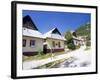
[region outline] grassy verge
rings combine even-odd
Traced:
[[[48,58],[57,56],[63,54],[65,54],[64,50],[63,52],[50,53],[40,55],[28,56],[23,56],[23,61],[27,61],[36,60],[40,60]],[[66,51],[66,53],[67,53],[67,52]]]

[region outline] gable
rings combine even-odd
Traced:
[[[37,30],[38,30],[36,26],[29,15],[28,15],[24,17],[23,18],[23,27],[30,29]]]
[[[48,32],[44,34],[43,35],[44,38],[49,38],[62,40],[66,40],[61,34],[57,28],[55,28],[53,29]]]
[[[57,28],[55,28],[52,32],[53,34],[57,34],[61,35],[61,34]]]

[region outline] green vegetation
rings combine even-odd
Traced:
[[[76,47],[73,43],[69,43],[68,46],[69,49],[74,50],[76,49]]]
[[[65,34],[65,37],[67,41],[67,47],[72,50],[75,50],[76,48],[73,42],[73,40],[72,33],[69,31],[68,30]]]
[[[40,53],[36,54],[38,55],[30,56],[23,56],[23,61],[27,61],[36,60],[40,60],[48,58],[57,56],[58,55],[64,54],[66,52],[57,52],[55,53],[46,53],[48,54]],[[53,55],[52,56],[52,54],[53,54]]]
[[[90,32],[91,28],[90,26],[92,25],[88,24],[86,24],[81,26],[76,30],[76,34],[79,36],[86,36],[86,46],[91,46],[91,41],[90,43],[91,37],[91,30]]]
[[[78,36],[86,36],[90,37],[90,31],[91,29],[90,24],[86,24],[81,26],[75,31],[77,35]]]
[[[40,48],[38,51],[38,55],[40,56],[44,54]]]
[[[77,45],[76,48],[77,49],[79,49],[81,45]]]
[[[80,45],[76,46],[75,44],[74,46],[73,39],[73,35],[75,37],[82,36],[83,39],[86,40],[86,46],[89,46],[87,47],[91,46],[91,41],[90,43],[91,37],[91,30],[90,32],[91,28],[91,26],[88,22],[88,24],[85,24],[81,26],[77,29],[76,30],[76,31],[72,33],[69,31],[68,30],[65,34],[65,36],[67,43],[67,47],[72,50],[80,48]]]
[[[38,55],[31,56],[27,56],[27,59],[26,56],[23,56],[23,61],[26,61],[37,60],[45,59],[51,57],[51,54],[41,54],[43,55],[37,54]]]
[[[70,31],[68,31],[65,33],[65,37],[67,41],[70,41],[72,39],[72,35]]]

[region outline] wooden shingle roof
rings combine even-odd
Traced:
[[[39,30],[38,29],[35,24],[32,20],[30,16],[28,15],[26,16],[24,16],[23,19],[23,27],[26,28],[35,30]]]

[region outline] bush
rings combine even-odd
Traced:
[[[81,45],[80,44],[76,46],[76,49],[79,49]]]
[[[43,55],[43,51],[39,50],[38,51],[38,55]]]
[[[69,43],[68,46],[69,49],[74,50],[76,49],[75,45],[73,43]]]

